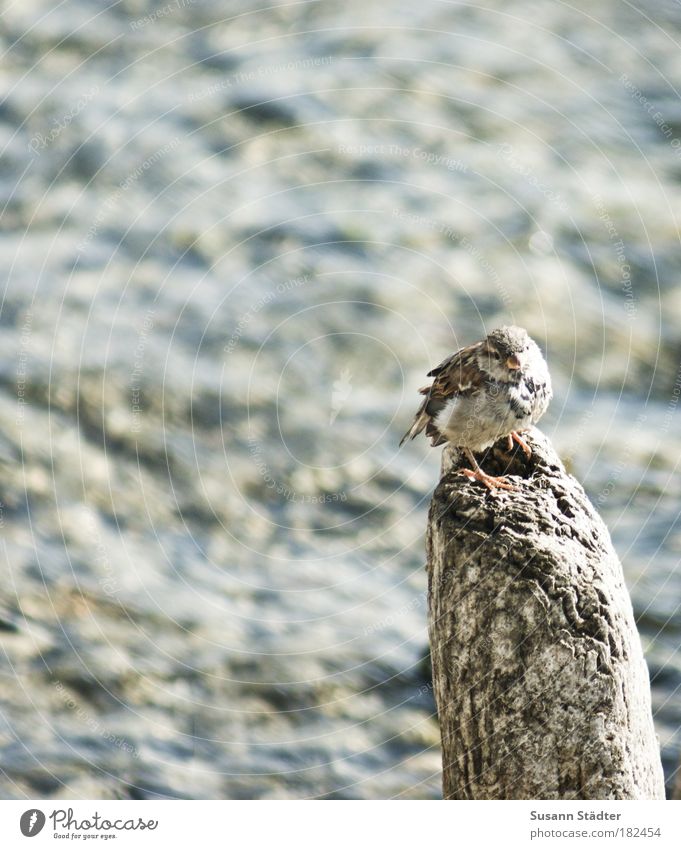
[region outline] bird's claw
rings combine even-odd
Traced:
[[[481,482],[491,491],[498,489],[502,489],[512,491],[517,491],[517,488],[508,482],[507,478],[503,477],[497,477],[487,474],[481,470],[476,471],[471,469],[462,469],[457,473],[466,477],[468,480]]]
[[[527,459],[529,459],[532,455],[532,450],[528,444],[522,438],[518,432],[512,431],[507,437],[508,442],[507,449],[510,452],[513,448],[513,443],[516,442],[522,449]]]

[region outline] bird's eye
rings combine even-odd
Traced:
[[[497,351],[493,351],[492,354],[493,358],[496,360],[500,360],[500,355]]]

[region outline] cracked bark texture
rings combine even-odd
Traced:
[[[534,428],[526,436],[533,453],[529,461],[518,447],[509,454],[503,441],[478,459],[488,474],[512,474],[519,491],[487,491],[480,483],[467,481],[455,471],[466,463],[455,449],[444,448],[442,477],[431,502],[428,529],[429,624],[434,690],[442,736],[444,798],[454,799],[664,799],[664,782],[659,747],[652,721],[649,678],[623,574],[607,530],[576,479],[568,475],[547,438]]]

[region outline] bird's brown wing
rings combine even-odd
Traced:
[[[479,350],[479,342],[459,350],[429,372],[428,376],[433,378],[433,383],[418,390],[426,396],[417,413],[411,426],[400,442],[400,446],[408,438],[414,438],[425,429],[432,446],[437,446],[447,441],[435,425],[435,419],[450,399],[458,395],[471,394],[480,386],[483,376],[477,364],[477,354]]]

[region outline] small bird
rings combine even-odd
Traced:
[[[516,441],[527,455],[531,457],[531,450],[520,434],[538,421],[546,410],[552,397],[552,387],[547,365],[538,346],[522,327],[504,326],[493,331],[484,339],[457,351],[428,373],[433,383],[418,390],[426,397],[417,412],[412,425],[402,439],[400,445],[408,438],[412,439],[425,429],[433,447],[446,443],[463,450],[473,468],[460,470],[468,479],[480,481],[489,489],[515,489],[505,477],[494,477],[482,471],[473,454],[489,447],[502,438],[508,438],[508,451]]]

